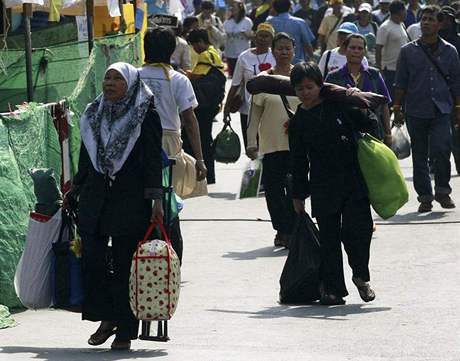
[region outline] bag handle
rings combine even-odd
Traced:
[[[222,132],[226,130],[228,127],[234,134],[235,132],[231,125],[231,119],[232,121],[230,114],[227,114],[225,118],[224,119],[224,125],[221,131]]]
[[[171,247],[172,247],[171,242],[162,222],[158,221],[153,221],[150,225],[146,232],[144,237],[142,241],[140,241],[138,247],[142,244],[146,243],[157,225],[159,226],[165,242]]]
[[[63,208],[61,208],[61,222],[58,239],[55,243],[58,244],[66,242],[63,239],[65,227],[69,229],[69,237],[71,237],[71,234],[73,226],[72,218],[71,217],[67,210]],[[66,240],[69,241],[69,239]]]

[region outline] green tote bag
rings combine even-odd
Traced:
[[[403,175],[400,168],[398,160],[392,150],[380,141],[368,134],[364,134],[357,139],[358,149],[358,157],[359,165],[368,189],[370,203],[377,214],[383,219],[387,219],[395,215],[398,210],[408,201],[408,189]]]
[[[241,144],[238,136],[231,127],[230,123],[226,118],[225,124],[223,128],[220,133],[216,137],[213,145],[215,156],[215,161],[222,163],[235,163],[239,159],[241,152]]]

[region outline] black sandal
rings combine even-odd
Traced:
[[[359,294],[361,298],[364,302],[369,302],[374,300],[376,296],[375,293],[370,286],[368,282],[365,282],[361,280],[362,279],[356,277],[352,277],[352,280],[356,287],[357,287]]]
[[[116,333],[116,325],[111,328],[103,327],[102,323],[101,325],[94,334],[92,334],[88,340],[88,344],[92,346],[96,346],[104,344],[107,340],[109,338]]]

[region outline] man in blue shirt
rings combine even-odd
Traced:
[[[411,139],[414,185],[420,203],[419,212],[429,212],[432,208],[432,201],[436,200],[444,208],[455,208],[455,204],[450,197],[451,189],[450,185],[451,169],[450,157],[451,153],[451,114],[455,108],[456,126],[460,125],[460,61],[455,47],[439,37],[439,31],[441,27],[440,7],[429,5],[422,10],[421,29],[422,35],[419,40],[410,42],[402,47],[398,59],[395,82],[395,90],[393,108],[396,122],[404,123],[404,115],[401,108],[404,100],[404,110]],[[428,167],[428,153],[434,162],[434,198]]]
[[[293,64],[306,60],[313,56],[313,49],[311,45],[315,38],[308,25],[303,19],[291,16],[289,12],[291,5],[290,0],[275,0],[273,3],[273,7],[278,15],[268,18],[267,20],[275,29],[276,33],[285,32],[295,39],[295,55],[293,60]]]

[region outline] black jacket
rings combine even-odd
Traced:
[[[152,211],[152,199],[161,198],[162,190],[162,158],[161,154],[162,130],[160,119],[152,104],[141,126],[141,133],[129,156],[120,170],[115,175],[115,180],[111,181],[103,174],[95,171],[84,144],[81,145],[78,171],[74,179],[74,186],[79,196],[78,214],[79,228],[81,232],[92,234],[114,236],[121,236],[142,234],[146,231]]]
[[[337,103],[326,100],[321,104],[309,110],[305,110],[300,105],[289,126],[289,140],[292,165],[293,185],[293,199],[304,199],[311,195],[312,212],[313,216],[332,214],[340,210],[343,200],[349,196],[358,199],[367,198],[367,190],[359,166],[357,156],[356,131],[366,131],[375,127],[375,118],[370,118],[359,110]]]

